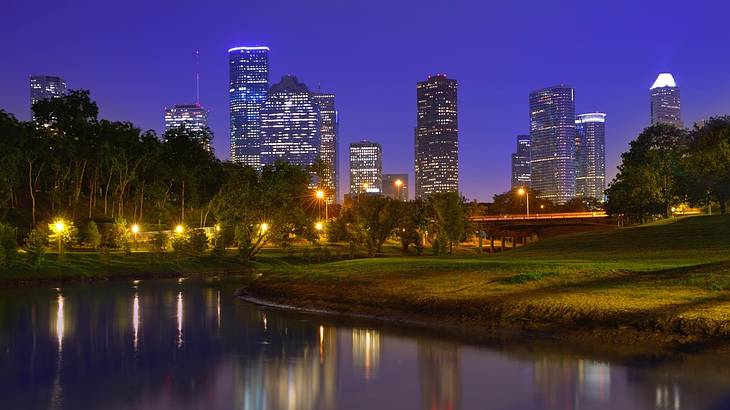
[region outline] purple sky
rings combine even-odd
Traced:
[[[659,71],[671,71],[682,89],[683,118],[687,124],[712,115],[730,113],[730,34],[726,20],[730,7],[726,1],[502,1],[300,1],[254,0],[230,2],[208,1],[169,1],[5,0],[0,15],[0,38],[4,39],[0,70],[0,107],[24,120],[29,118],[28,76],[32,73],[64,76],[70,87],[90,89],[105,118],[131,121],[145,129],[162,130],[164,106],[195,101],[194,50],[200,49],[201,101],[209,110],[217,156],[229,158],[227,48],[240,45],[268,45],[271,49],[271,81],[277,81],[282,74],[294,74],[311,87],[336,93],[340,118],[341,188],[347,192],[347,147],[350,142],[368,138],[383,145],[384,172],[407,172],[413,176],[413,131],[415,124],[416,82],[433,73],[444,73],[459,81],[460,173],[461,190],[470,198],[490,201],[493,194],[509,189],[510,155],[515,148],[515,135],[529,131],[528,92],[561,82],[576,88],[577,112],[600,110],[607,113],[607,171],[610,179],[627,144],[649,121],[648,89]]]

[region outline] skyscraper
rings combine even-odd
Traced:
[[[431,76],[425,81],[417,83],[417,125],[415,131],[415,177],[416,197],[423,197],[431,194],[443,192],[458,192],[458,132],[457,109],[457,80],[449,79],[444,75]]]
[[[172,107],[165,109],[165,132],[173,128],[184,127],[185,129],[197,132],[208,131],[208,111],[198,104],[177,104]],[[206,142],[205,147],[208,151],[211,149],[210,144]]]
[[[517,135],[517,148],[516,152],[512,154],[512,173],[511,188],[530,187],[531,183],[530,145],[530,135]]]
[[[558,204],[563,204],[575,196],[576,169],[575,154],[575,143],[576,139],[574,90],[568,86],[561,85],[532,92],[529,97],[530,112],[531,164],[531,185],[538,198],[548,199]]]
[[[228,50],[229,56],[229,98],[231,145],[231,157],[232,161],[260,168],[260,118],[259,113],[267,95],[269,80],[269,47],[236,47]]]
[[[661,123],[674,125],[679,128],[683,128],[683,123],[681,119],[680,90],[676,83],[671,73],[660,73],[650,89],[650,97],[651,125]]]
[[[349,147],[350,189],[350,195],[356,195],[362,193],[382,193],[382,150],[380,144],[368,141],[362,141],[355,143],[351,143]]]
[[[30,78],[30,90],[31,112],[32,115],[32,105],[41,100],[63,96],[67,90],[66,82],[60,77],[56,76],[36,75],[32,75]]]
[[[335,105],[335,95],[330,93],[318,93],[312,93],[312,96],[317,103],[320,115],[320,136],[321,140],[320,151],[320,157],[327,167],[327,171],[320,182],[321,187],[325,188],[327,192],[326,200],[330,203],[335,203],[339,197],[338,166],[338,129],[339,125],[338,120],[338,115]]]
[[[271,86],[265,102],[260,110],[261,130],[260,161],[262,165],[270,165],[282,160],[291,164],[309,167],[319,158],[321,141],[320,132],[319,107],[316,100],[312,97],[306,85],[299,82],[295,76],[285,75],[280,82]]]
[[[600,201],[604,201],[605,179],[605,120],[606,114],[597,112],[578,115],[575,122],[577,135],[576,160],[577,164],[576,181],[576,196],[584,198],[593,198]]]
[[[408,185],[409,178],[408,174],[382,174],[382,191],[384,196],[403,201],[407,201],[409,196],[409,190]]]

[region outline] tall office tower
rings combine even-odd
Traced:
[[[574,90],[568,86],[561,85],[532,92],[529,97],[530,113],[531,188],[536,191],[536,197],[552,201],[557,204],[564,204],[575,196],[576,169],[575,152],[576,131],[575,126],[575,109]]]
[[[673,77],[670,73],[660,73],[650,89],[650,97],[651,125],[661,123],[674,125],[679,128],[683,128],[683,124],[681,117],[680,90]]]
[[[382,150],[379,143],[364,141],[355,143],[351,143],[349,147],[350,189],[350,195],[355,195],[363,193],[382,193]]]
[[[407,201],[409,196],[408,180],[409,180],[408,174],[382,174],[382,185],[383,195],[390,198],[402,201]]]
[[[30,90],[31,112],[32,115],[32,106],[38,101],[62,96],[66,94],[67,88],[65,80],[57,76],[31,75],[30,78]]]
[[[415,131],[415,179],[416,197],[423,197],[431,194],[443,192],[458,192],[458,132],[457,109],[457,80],[449,79],[444,75],[431,76],[425,81],[417,83],[417,125]]]
[[[177,104],[172,107],[165,109],[165,133],[173,128],[184,127],[185,129],[197,132],[208,131],[208,111],[198,104]],[[210,151],[211,149],[210,144],[206,142],[205,148]]]
[[[320,136],[321,140],[320,151],[320,157],[327,167],[326,172],[323,176],[321,184],[326,190],[326,200],[331,204],[336,202],[339,197],[338,166],[338,131],[339,125],[338,118],[338,114],[335,107],[335,95],[330,93],[318,93],[312,93],[312,96],[317,103],[320,114]]]
[[[266,99],[269,81],[269,47],[236,47],[228,50],[229,56],[229,97],[230,119],[231,153],[232,161],[259,168],[261,164],[260,157],[260,109]]]
[[[319,109],[317,102],[311,95],[306,85],[299,82],[295,76],[285,75],[280,82],[273,85],[270,89],[266,100],[260,109],[261,127],[261,140],[260,161],[262,165],[271,165],[279,161],[283,161],[304,167],[310,167],[319,158],[321,145]]]
[[[603,203],[605,187],[605,120],[606,114],[597,112],[578,115],[575,121],[577,135],[576,146],[576,161],[577,165],[576,176],[576,196],[584,198],[595,198]]]
[[[511,187],[513,188],[526,187],[530,188],[531,182],[530,145],[530,135],[517,135],[517,148],[516,152],[512,154],[512,174]]]

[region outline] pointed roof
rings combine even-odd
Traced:
[[[660,73],[650,89],[665,87],[677,87],[675,80],[671,73]]]

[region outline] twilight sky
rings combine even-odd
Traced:
[[[672,71],[682,91],[683,118],[686,125],[713,115],[730,114],[730,32],[727,21],[730,3],[720,0],[509,1],[315,0],[170,1],[4,0],[0,17],[0,38],[4,39],[0,70],[0,107],[26,121],[29,117],[28,76],[33,73],[63,76],[71,89],[90,89],[104,118],[131,121],[144,129],[162,130],[164,106],[195,101],[194,50],[200,49],[201,102],[209,110],[216,154],[225,160],[229,154],[227,49],[239,45],[268,45],[271,49],[271,82],[277,82],[282,74],[293,74],[312,88],[336,93],[340,119],[340,179],[342,192],[348,191],[347,145],[362,138],[377,141],[383,145],[383,172],[409,172],[413,188],[413,132],[416,116],[416,83],[433,73],[444,73],[459,81],[460,190],[468,197],[486,201],[509,187],[511,153],[515,148],[515,134],[529,132],[528,92],[562,82],[576,88],[576,112],[602,111],[607,113],[607,177],[612,178],[621,153],[649,121],[648,89],[660,71]]]

